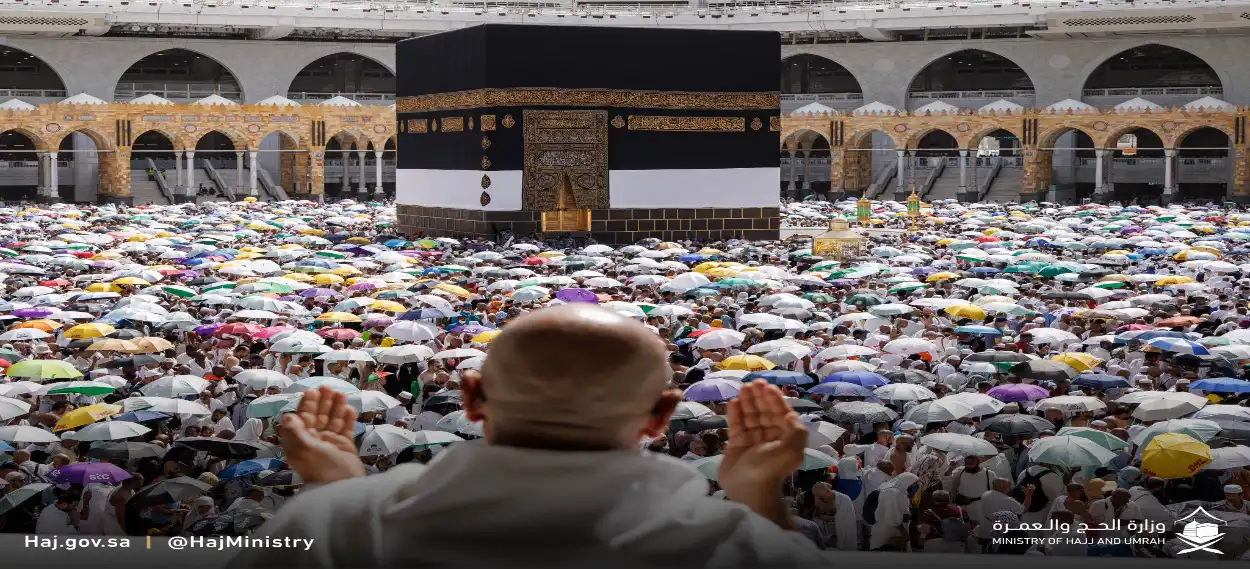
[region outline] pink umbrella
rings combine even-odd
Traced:
[[[261,339],[267,339],[282,332],[294,330],[291,326],[282,325],[280,326],[275,326],[266,328],[254,334],[252,338]]]

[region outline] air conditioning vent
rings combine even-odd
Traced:
[[[31,26],[85,26],[89,24],[89,20],[80,18],[37,16],[0,16],[0,25]]]
[[[1064,25],[1076,27],[1096,27],[1115,26],[1148,25],[1181,24],[1194,22],[1198,20],[1196,16],[1185,14],[1170,15],[1130,16],[1098,18],[1068,19],[1063,21]]]

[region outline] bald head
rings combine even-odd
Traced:
[[[664,346],[657,336],[637,321],[586,303],[572,303],[533,311],[508,325],[492,344],[479,381],[465,380],[466,406],[472,418],[486,420],[487,439],[495,443],[557,448],[623,448],[635,445],[641,433],[657,422],[664,429],[679,396],[665,393],[670,371],[664,356]]]

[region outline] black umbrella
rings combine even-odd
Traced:
[[[462,400],[462,393],[459,391],[451,391],[441,394],[433,395],[425,399],[422,406],[434,406],[448,404],[461,404]]]
[[[938,375],[925,371],[910,369],[904,370],[898,370],[883,374],[891,383],[901,383],[922,384],[930,381],[934,382],[938,382]]]
[[[242,441],[230,440],[213,437],[191,437],[175,441],[175,447],[185,447],[221,458],[236,458],[243,459],[276,457],[276,453],[272,445],[258,441]]]
[[[266,521],[272,518],[275,514],[261,509],[238,509],[207,518],[200,519],[187,528],[186,533],[193,536],[233,536],[248,535]]]
[[[1017,435],[1034,434],[1049,430],[1055,430],[1053,423],[1035,415],[1011,414],[992,417],[981,422],[979,426],[982,431],[993,432],[1005,435]]]
[[[32,483],[10,492],[0,498],[0,515],[3,515],[10,510],[20,507],[24,504],[30,502],[36,497],[44,495],[45,491],[49,491],[53,485],[46,483]],[[40,503],[31,503],[32,509],[39,507]]]
[[[131,460],[152,457],[160,458],[166,454],[167,449],[159,445],[149,443],[127,442],[117,442],[97,446],[87,451],[86,457],[104,460]]]
[[[793,410],[800,413],[815,412],[820,412],[824,409],[817,402],[799,398],[785,397],[784,399],[791,408]]]
[[[119,359],[105,364],[104,367],[112,369],[128,367],[138,367],[152,363],[164,361],[165,357],[146,354],[125,358]]]
[[[301,477],[293,470],[285,470],[274,472],[257,481],[255,485],[268,487],[289,486],[302,485],[304,482]]]
[[[72,350],[83,349],[89,346],[96,341],[93,337],[92,339],[84,339],[72,340],[66,347]]]
[[[1012,363],[1031,361],[1033,358],[1021,353],[1005,351],[991,350],[972,354],[963,359],[966,362],[978,362],[1001,363],[1011,362]]]
[[[1064,363],[1051,360],[1038,359],[1019,363],[1010,368],[1009,373],[1019,377],[1033,379],[1037,381],[1050,381],[1069,380],[1077,376],[1078,372],[1070,366]]]
[[[728,428],[727,417],[722,415],[709,415],[688,420],[681,430],[692,432],[697,432],[705,430]]]
[[[180,502],[184,500],[200,496],[211,490],[212,486],[197,479],[186,476],[174,476],[140,490],[131,498],[132,502],[139,506]]]
[[[825,412],[825,416],[831,420],[838,423],[867,424],[892,421],[898,417],[898,413],[881,404],[854,401],[838,403]]]

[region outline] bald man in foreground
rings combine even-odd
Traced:
[[[806,433],[775,387],[762,383],[748,384],[730,405],[731,440],[719,471],[719,480],[732,502],[709,497],[707,479],[679,459],[638,450],[640,438],[665,433],[681,393],[666,388],[670,371],[659,338],[640,323],[592,305],[576,303],[539,310],[510,323],[492,344],[480,378],[466,377],[461,387],[469,419],[483,422],[485,440],[453,444],[427,465],[404,464],[379,475],[365,477],[351,437],[355,414],[342,395],[327,389],[306,392],[298,413],[283,416],[282,437],[289,463],[310,483],[326,484],[303,492],[261,528],[264,535],[314,539],[311,550],[246,549],[229,567],[332,567],[339,568],[452,566],[481,567],[663,567],[814,566],[831,561],[796,530],[781,500],[780,483],[802,463]]]

